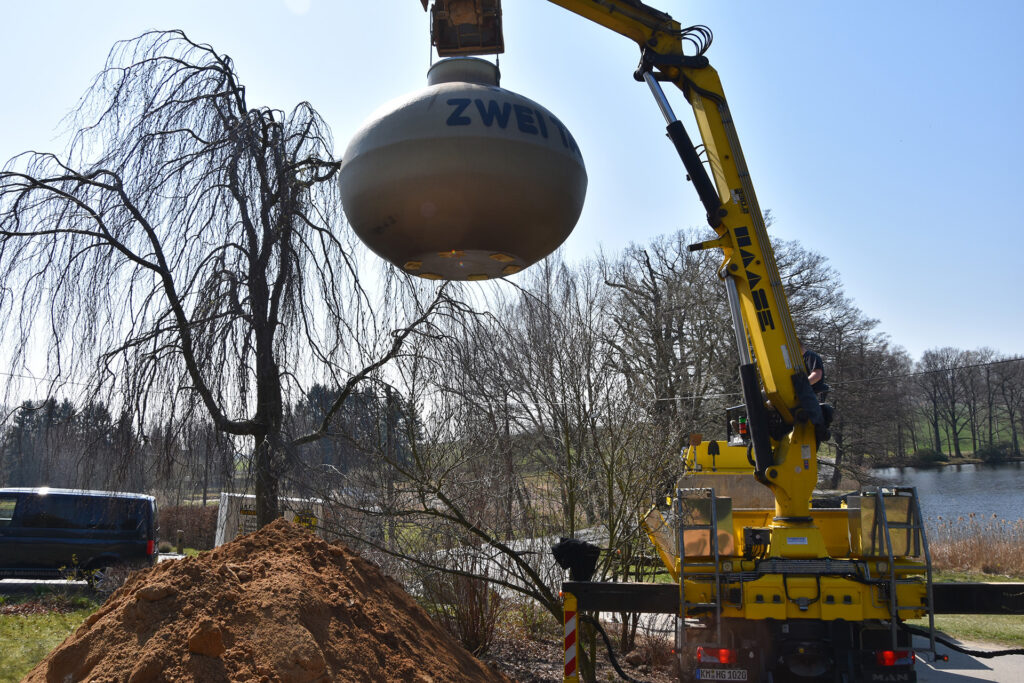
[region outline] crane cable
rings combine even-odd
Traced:
[[[615,670],[621,678],[629,683],[649,683],[639,679],[635,679],[626,674],[620,666],[615,656],[611,642],[604,629],[598,620],[588,614],[580,614],[581,620],[591,624],[600,634],[607,650],[609,660]]]

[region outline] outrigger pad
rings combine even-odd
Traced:
[[[576,539],[561,537],[559,542],[551,547],[554,558],[561,568],[569,570],[570,581],[591,581],[596,568],[596,564],[600,553],[600,548],[588,542]]]

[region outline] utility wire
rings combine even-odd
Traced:
[[[900,379],[907,379],[937,373],[988,367],[1011,363],[1024,362],[1024,357],[1014,357],[981,363],[951,367],[946,367],[894,375],[878,375],[873,377],[845,380],[829,384],[833,388],[870,382],[890,381]],[[702,399],[738,397],[742,396],[742,392],[718,392],[669,397],[660,397],[651,399],[655,402],[665,402],[692,401]],[[54,383],[58,381],[62,384],[93,388],[93,384],[67,380],[33,376],[0,371],[0,376],[31,380],[43,383]],[[535,405],[546,405],[551,406],[570,405],[565,401],[531,401]],[[169,394],[173,392],[153,390],[154,393]]]

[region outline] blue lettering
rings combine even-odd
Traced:
[[[576,156],[581,157],[581,152],[575,140],[571,134],[566,129],[566,134],[568,138],[569,142],[569,146],[571,150]]]
[[[548,139],[548,132],[546,124],[544,120],[544,116],[540,110],[535,110],[537,123],[540,129],[540,132],[543,138]]]
[[[552,122],[557,129],[560,135],[562,142],[563,146],[568,147],[567,132],[561,122],[556,119],[552,117]]]
[[[494,100],[489,100],[486,108],[482,99],[476,99],[475,104],[481,116],[482,122],[489,128],[496,120],[500,128],[505,129],[509,121],[512,109],[511,104],[506,102],[500,105]]]
[[[558,119],[551,117],[551,120],[559,132],[563,146],[570,150],[574,154],[581,157],[581,153],[576,142],[570,133]]]
[[[467,98],[452,98],[447,101],[448,104],[454,107],[454,111],[450,115],[447,120],[447,126],[459,126],[470,125],[472,122],[468,116],[463,115],[464,110],[469,107],[471,100]]]
[[[538,129],[534,122],[533,112],[529,107],[522,105],[515,105],[514,109],[519,130],[524,133],[534,135],[538,135]]]

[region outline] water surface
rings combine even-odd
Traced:
[[[1005,520],[1024,519],[1024,463],[1017,462],[999,465],[957,465],[934,469],[900,468],[888,468],[873,470],[875,475],[895,484],[917,487],[923,515],[926,519],[941,516],[945,519],[955,519],[960,516],[967,517],[972,513],[977,517],[991,518],[993,514]]]

